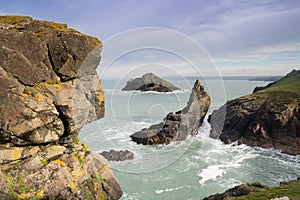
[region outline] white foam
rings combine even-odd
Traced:
[[[114,92],[119,94],[121,93],[126,94],[130,94],[134,93],[139,94],[158,94],[167,95],[171,94],[186,93],[190,92],[190,90],[183,89],[181,90],[177,90],[170,92],[165,92],[149,91],[138,91],[132,90],[134,91],[128,91],[114,90]]]
[[[206,115],[202,124],[198,130],[199,136],[199,137],[208,138],[209,138],[211,127],[210,123],[208,121],[208,115]]]
[[[155,190],[155,192],[156,194],[160,194],[166,192],[170,192],[178,190],[185,188],[189,188],[192,186],[187,185],[186,186],[182,186],[173,188],[168,188],[161,190]]]
[[[203,169],[201,173],[197,176],[201,177],[201,180],[198,182],[202,185],[204,185],[206,181],[211,180],[216,180],[216,178],[222,176],[224,172],[224,169],[220,169],[224,166],[222,165],[212,165],[214,166],[209,166],[205,169]]]
[[[207,163],[209,166],[206,168],[201,170],[198,175],[200,178],[199,184],[203,185],[210,180],[215,180],[221,177],[233,168],[239,168],[245,160],[256,157],[257,156],[252,149],[244,145],[239,146],[225,145],[217,140],[211,141],[207,138],[206,140],[211,144],[210,150],[203,152],[199,151],[199,155],[200,159]]]

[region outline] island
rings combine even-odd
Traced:
[[[152,91],[165,93],[168,92],[172,92],[176,90],[180,90],[179,88],[172,84],[160,78],[154,74],[152,73],[147,73],[142,76],[142,77],[130,80],[129,80],[124,88],[122,88],[122,91],[128,91],[132,90],[143,91]]]

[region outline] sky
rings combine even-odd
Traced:
[[[0,0],[0,15],[26,15],[37,19],[65,23],[83,33],[98,37],[104,44],[102,53],[103,63],[113,62],[105,75],[113,77],[130,69],[130,71],[164,69],[163,73],[171,73],[170,71],[192,77],[195,73],[191,66],[196,67],[202,75],[213,76],[218,73],[223,76],[283,75],[294,69],[300,69],[300,0],[294,0],[170,0],[84,0],[62,0],[58,1],[50,0],[37,1],[33,0]],[[109,51],[116,56],[111,60],[104,60]],[[116,54],[116,49],[123,49]]]

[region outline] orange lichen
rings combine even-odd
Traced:
[[[57,164],[61,166],[65,166],[65,163],[62,161],[58,159],[51,162]]]
[[[26,16],[0,16],[0,23],[13,24],[17,24],[23,22],[28,22],[34,20],[30,17]]]

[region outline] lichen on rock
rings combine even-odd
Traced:
[[[85,35],[60,23],[34,20],[30,17],[16,16],[0,16],[0,114],[0,187],[1,195],[19,199],[37,198],[38,199],[51,198],[85,199],[87,194],[94,199],[118,199],[122,194],[121,189],[103,157],[86,151],[86,147],[81,144],[78,138],[78,130],[87,123],[104,117],[104,94],[96,70],[99,63],[102,44],[97,38]],[[94,182],[89,185],[89,180]]]

